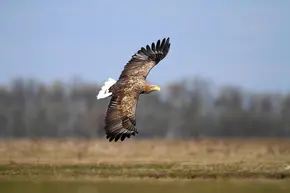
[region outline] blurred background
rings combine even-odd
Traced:
[[[1,0],[0,5],[0,192],[114,192],[118,191],[139,192],[202,192],[290,192],[290,183],[280,179],[290,179],[290,46],[290,1],[252,0],[234,1],[224,0],[140,1],[126,0],[120,1],[106,0],[52,0],[48,1],[40,0]],[[117,79],[132,55],[142,47],[170,36],[171,48],[168,55],[149,74],[148,81],[161,87],[162,91],[140,96],[137,112],[137,123],[138,135],[119,143],[109,143],[105,137],[104,118],[110,98],[97,101],[96,96],[104,82],[109,78]],[[224,181],[215,179],[251,179],[251,181]],[[268,183],[252,179],[276,179],[275,183]],[[212,179],[202,183],[192,179]],[[174,179],[168,182],[156,180],[161,178]],[[144,180],[128,182],[129,178]],[[191,179],[186,182],[180,179]]]
[[[290,54],[290,22],[290,1],[229,1],[225,0],[217,1],[156,1],[150,0],[140,3],[132,0],[118,1],[107,0],[59,1],[14,1],[0,1],[0,86],[0,138],[38,138],[42,137],[57,138],[63,137],[104,138],[103,121],[109,99],[96,100],[96,95],[102,85],[109,77],[117,79],[124,66],[133,54],[141,47],[166,37],[171,37],[171,49],[167,57],[152,70],[148,78],[149,83],[161,85],[161,92],[140,96],[137,114],[137,123],[140,134],[134,138],[193,138],[218,136],[227,137],[290,137]]]

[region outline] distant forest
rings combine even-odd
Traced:
[[[137,111],[137,128],[139,132],[134,138],[187,138],[210,137],[290,137],[290,94],[249,92],[237,86],[216,86],[206,79],[193,77],[176,82],[169,83],[158,92],[147,95],[142,95],[139,100]],[[96,95],[103,83],[89,83],[78,79],[74,79],[68,83],[56,81],[48,85],[35,80],[17,78],[8,85],[0,85],[0,138],[32,138],[47,137],[51,138],[62,137],[106,138],[103,128],[105,112],[110,99],[96,100]]]

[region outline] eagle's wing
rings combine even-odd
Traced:
[[[169,51],[170,47],[170,38],[164,38],[162,41],[158,40],[156,44],[152,42],[151,47],[147,44],[146,48],[143,47],[134,54],[129,61],[125,66],[119,78],[119,79],[131,77],[135,76],[144,78],[145,80],[149,73],[152,68],[156,65],[163,59],[165,58]]]
[[[105,129],[107,136],[106,136],[109,141],[113,140],[118,141],[120,138],[122,142],[126,137],[130,138],[131,135],[135,135],[135,133],[138,133],[136,127],[136,116],[135,118],[137,101],[139,96],[139,93],[126,93],[126,89],[113,94],[108,107],[105,120]]]

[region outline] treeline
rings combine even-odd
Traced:
[[[141,96],[137,107],[137,125],[140,133],[135,138],[161,137],[172,138],[194,138],[207,136],[238,137],[266,137],[270,136],[281,137],[290,136],[290,94],[248,92],[236,86],[229,86],[217,87],[209,81],[199,78],[195,78],[168,84],[161,92]],[[56,81],[47,86],[35,80],[19,79],[14,80],[8,85],[0,87],[0,138],[41,137],[70,137],[105,138],[103,127],[105,114],[109,99],[96,100],[96,94],[101,85],[87,83],[77,79],[67,83]]]

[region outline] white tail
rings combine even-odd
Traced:
[[[109,92],[109,88],[116,83],[116,80],[115,80],[111,78],[110,78],[106,81],[105,82],[103,86],[102,86],[100,91],[99,92],[97,96],[97,99],[101,99],[106,98],[112,95],[112,94],[113,93]]]

